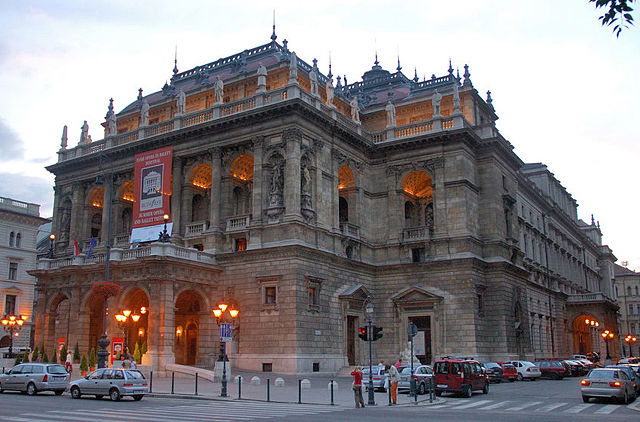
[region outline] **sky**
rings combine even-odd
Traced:
[[[578,217],[590,223],[592,213],[603,231],[603,242],[611,247],[619,262],[628,261],[630,269],[640,270],[640,224],[634,223],[640,200],[633,190],[638,178],[640,99],[640,28],[630,27],[617,38],[597,21],[600,14],[587,0],[536,0],[378,1],[327,0],[319,2],[245,0],[240,2],[140,0],[113,0],[104,2],[46,0],[13,2],[4,0],[0,5],[0,196],[41,204],[41,216],[52,216],[54,179],[43,167],[56,162],[63,126],[68,124],[69,148],[77,145],[84,119],[94,140],[102,139],[104,118],[111,96],[117,112],[136,99],[139,87],[146,95],[159,90],[172,74],[174,55],[177,47],[178,68],[183,71],[270,41],[274,8],[278,41],[289,40],[289,48],[309,63],[315,57],[322,72],[327,74],[330,57],[334,75],[346,75],[349,83],[357,81],[373,64],[376,51],[382,67],[394,72],[399,57],[403,73],[412,78],[415,68],[419,77],[445,76],[450,58],[455,69],[468,64],[472,82],[483,98],[490,89],[498,117],[497,128],[524,162],[543,162],[579,204]]]

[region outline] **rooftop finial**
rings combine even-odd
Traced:
[[[142,101],[143,97],[142,93],[143,91],[143,89],[141,88],[139,88],[139,93],[137,99],[138,101]]]
[[[591,225],[594,226],[595,226],[595,223],[594,216],[595,215],[591,214]]]
[[[467,85],[472,86],[471,80],[470,79],[470,75],[469,68],[468,64],[465,64],[464,67],[465,71],[463,75],[464,77],[463,85]]]
[[[452,75],[453,73],[452,63],[451,62],[451,58],[449,58],[449,66],[448,71],[449,75]]]
[[[174,64],[173,73],[175,76],[178,72],[177,63],[177,44],[175,47],[174,60]]]
[[[275,8],[273,11],[273,31],[271,37],[271,39],[272,41],[276,41],[277,37],[275,30],[276,27],[275,22]]]
[[[489,106],[493,109],[494,109],[493,104],[492,106],[492,101],[493,101],[491,96],[491,92],[489,89],[487,92],[487,97],[486,101]]]
[[[331,52],[329,52],[329,70],[328,75],[327,75],[329,79],[331,79],[333,75],[332,76],[332,71],[331,56]]]
[[[67,125],[64,125],[61,140],[61,149],[66,149],[67,147],[67,143],[68,139],[67,134]]]
[[[414,67],[414,77],[413,81],[417,83],[419,79],[417,73],[417,67]]]
[[[397,61],[398,65],[397,63],[397,69],[395,69],[399,72],[400,72],[402,68],[400,64],[399,53],[398,56]]]

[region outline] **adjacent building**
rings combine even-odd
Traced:
[[[620,342],[625,351],[625,356],[640,356],[640,273],[616,264],[615,269],[616,292],[620,309]],[[627,336],[636,338],[636,342],[631,341],[625,342]]]
[[[21,329],[13,339],[13,345],[15,349],[30,347],[32,330],[35,324],[33,310],[36,279],[27,272],[36,268],[37,253],[36,248],[36,241],[39,226],[48,221],[38,215],[40,205],[20,201],[0,196],[0,318],[6,315],[25,316],[26,320]],[[0,348],[9,347],[11,333],[0,326]]]
[[[424,80],[384,69],[377,60],[358,82],[320,71],[316,60],[305,61],[273,34],[270,42],[180,73],[175,67],[171,81],[155,93],[142,95],[116,114],[110,102],[104,125],[104,139],[92,141],[84,125],[77,146],[68,147],[66,127],[56,163],[47,168],[56,176],[53,229],[57,236],[54,259],[42,259],[38,267],[37,340],[51,348],[67,327],[69,344],[79,343],[82,353],[94,346],[102,331],[104,296],[91,287],[104,281],[107,239],[112,238],[109,279],[118,283],[121,290],[107,299],[107,335],[112,338],[124,335],[112,315],[121,308],[150,309],[135,326],[126,327],[129,344],[148,342],[148,359],[156,369],[170,363],[212,365],[217,356],[219,334],[211,309],[224,300],[240,311],[230,349],[233,366],[244,369],[297,373],[338,371],[341,367],[366,362],[367,348],[355,333],[366,322],[365,304],[374,303],[373,323],[383,327],[383,338],[374,344],[375,359],[394,360],[407,349],[407,323],[417,324],[416,350],[419,360],[429,363],[443,355],[464,354],[485,360],[530,359],[605,350],[600,331],[607,329],[617,332],[612,251],[602,243],[599,224],[577,218],[577,203],[543,163],[524,164],[498,130],[490,95],[484,100],[474,88],[467,64],[461,76],[450,65],[443,75]],[[129,245],[139,191],[150,201],[170,201],[171,241]],[[134,156],[155,150],[171,151],[169,186],[166,190],[156,171],[136,180]],[[91,238],[98,240],[90,258],[86,253]],[[85,245],[84,252],[74,256],[74,242]],[[69,319],[60,321],[60,308],[68,309]]]

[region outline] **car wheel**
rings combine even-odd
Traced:
[[[143,395],[134,395],[133,398],[136,401],[140,401],[143,397]]]
[[[510,377],[509,382],[513,382],[516,380],[512,378],[511,379]]]
[[[518,381],[522,381],[523,379],[522,373],[521,375],[520,372],[517,376]]]
[[[70,392],[73,399],[79,399],[81,398],[81,394],[80,389],[76,386],[75,386],[71,388]]]
[[[436,390],[435,393],[436,396],[439,397],[442,395],[442,391],[438,390]]]
[[[584,403],[588,403],[590,399],[590,397],[586,396],[582,396],[583,401]]]
[[[119,401],[121,397],[121,396],[117,388],[112,388],[109,392],[110,399],[113,401]]]
[[[98,395],[95,395],[95,399],[97,400],[101,400],[103,397],[104,396],[100,394],[96,394]]]
[[[470,385],[465,385],[463,388],[463,396],[467,398],[471,398],[473,393]]]
[[[426,391],[426,389],[425,384],[421,383],[420,384],[418,387],[417,395],[424,395]]]
[[[484,395],[489,393],[489,383],[487,382],[484,387],[482,391]]]
[[[624,404],[628,404],[629,402],[629,397],[627,392],[626,389],[624,393],[623,402]]]
[[[27,389],[26,391],[28,395],[33,396],[37,394],[37,390],[35,384],[31,382],[27,385]]]
[[[59,396],[63,394],[64,392],[64,390],[56,390],[55,393],[56,396]]]
[[[537,379],[537,377],[533,377],[532,376],[531,381],[536,381]]]

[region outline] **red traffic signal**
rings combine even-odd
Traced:
[[[368,340],[367,333],[367,326],[363,326],[358,328],[358,337],[363,340]]]

